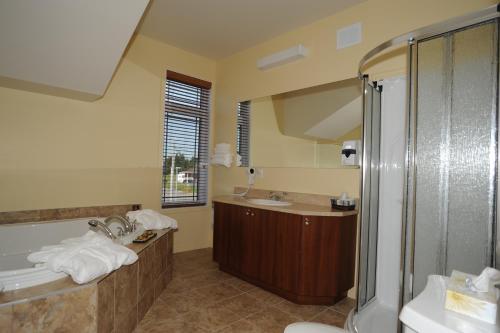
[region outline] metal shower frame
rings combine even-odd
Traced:
[[[407,77],[406,125],[407,141],[405,149],[405,171],[402,227],[401,238],[400,285],[400,308],[413,297],[412,286],[414,268],[415,230],[415,157],[416,121],[415,117],[416,103],[416,82],[415,78],[416,72],[416,42],[487,21],[500,18],[500,5],[495,5],[473,13],[451,19],[406,33],[385,42],[372,49],[360,60],[358,68],[358,76],[360,80],[367,81],[368,75],[362,72],[368,62],[384,51],[396,47],[408,46],[407,61],[408,66]],[[497,232],[498,217],[500,213],[500,196],[496,195],[495,204],[495,222],[490,226],[489,239],[494,249],[489,253],[492,266],[500,267],[500,247],[496,248],[495,244],[500,243],[500,232]],[[500,150],[497,146],[496,181],[498,185],[500,167],[498,162],[500,158]],[[362,179],[360,191],[361,195],[361,207],[363,198],[364,180]],[[366,173],[368,166],[363,162],[362,169],[362,174]],[[500,128],[499,116],[497,118],[497,128]],[[497,131],[497,142],[500,142],[499,137],[499,131]],[[497,97],[497,111],[499,109]]]

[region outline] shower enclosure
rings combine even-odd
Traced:
[[[409,161],[406,215],[407,225],[413,226],[407,232],[407,258],[405,303],[422,291],[430,274],[450,275],[453,269],[478,275],[484,267],[496,265],[495,245],[496,223],[497,171],[498,151],[497,147],[498,43],[498,21],[495,19],[412,43],[409,52],[412,74],[412,85],[410,93],[409,142]]]
[[[360,62],[360,74],[365,63],[385,49],[407,43],[408,66],[404,102],[390,108],[384,108],[384,98],[390,102],[383,82],[382,109],[377,101],[378,90],[368,83],[369,78],[361,73],[364,89],[364,118],[362,186],[357,309],[351,316],[347,326],[360,332],[371,332],[379,320],[391,322],[391,331],[397,331],[397,314],[401,307],[421,292],[430,274],[451,275],[452,269],[477,274],[486,266],[499,267],[499,235],[497,231],[499,156],[498,80],[499,76],[499,14],[496,6],[478,12],[415,31],[390,40],[368,53]],[[388,253],[387,234],[393,232],[395,217],[387,215],[389,210],[399,210],[399,240],[393,239],[395,256]],[[394,128],[387,127],[391,123],[404,129],[404,149],[389,148],[397,141],[384,140],[384,135],[395,133]],[[400,120],[383,120],[387,111],[398,117],[394,107],[399,108]],[[397,163],[404,163],[404,168],[398,170]],[[383,153],[389,149],[394,155]]]

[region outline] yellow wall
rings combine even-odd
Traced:
[[[217,83],[215,113],[214,142],[229,142],[235,145],[236,102],[350,78],[356,75],[358,61],[370,49],[381,42],[404,32],[494,4],[494,0],[419,0],[370,0],[328,18],[289,32],[216,63],[210,60],[140,36],[135,39],[118,69],[104,98],[95,102],[83,102],[0,87],[0,211],[131,203],[139,202],[150,208],[159,209],[161,170],[160,166],[163,84],[166,68]],[[359,172],[353,169],[265,168],[264,178],[256,180],[256,187],[335,195],[344,191],[354,195],[358,194]],[[179,220],[180,230],[176,235],[176,251],[205,247],[211,244],[210,207],[170,210],[167,213]],[[256,70],[256,59],[299,43],[303,44],[312,51],[306,59],[266,71]],[[212,193],[217,194],[229,193],[235,185],[246,185],[244,168],[228,168],[217,167],[212,170]],[[359,21],[363,22],[363,43],[340,51],[335,50],[335,31],[339,28]],[[372,67],[371,72],[379,76],[401,73],[405,62],[404,49],[390,53],[392,60]]]
[[[4,88],[0,88],[0,203],[0,211],[5,211],[133,203],[142,203],[146,208],[160,209],[163,92],[165,74],[167,69],[193,76],[215,83],[216,73],[215,62],[207,59],[155,41],[139,35],[131,44],[103,98],[92,103]],[[167,214],[179,220],[179,231],[175,235],[175,251],[211,246],[211,210],[209,206],[200,208],[168,210]]]
[[[322,20],[284,34],[222,60],[217,63],[216,125],[215,142],[227,142],[235,144],[236,132],[236,106],[238,101],[249,100],[336,81],[344,80],[356,76],[359,61],[370,49],[391,38],[418,28],[495,4],[494,0],[437,0],[370,0]],[[354,196],[358,196],[359,171],[355,169],[329,169],[265,168],[264,177],[256,180],[255,187],[337,195],[344,191]],[[301,43],[311,51],[305,59],[264,71],[256,69],[256,59]],[[246,186],[246,176],[242,168],[233,167],[229,169],[217,167],[214,171],[213,190],[215,195],[229,193],[235,185]],[[371,63],[370,73],[375,77],[391,76],[405,72],[405,48],[390,52],[387,61]],[[363,42],[347,49],[336,50],[336,29],[361,21],[363,25]]]
[[[261,44],[238,53],[217,63],[217,73],[218,87],[216,99],[216,125],[215,142],[228,142],[234,144],[236,135],[236,106],[238,101],[248,100],[346,79],[356,76],[360,59],[370,50],[386,40],[419,28],[496,4],[495,0],[418,0],[369,0],[337,14],[269,40]],[[345,192],[357,197],[359,193],[359,169],[268,168],[264,169],[264,177],[256,180],[255,187],[267,189],[335,195]],[[368,71],[374,79],[393,76],[405,73],[406,54],[404,47],[390,52],[379,60],[369,62]],[[257,59],[300,43],[310,50],[310,54],[304,59],[265,71],[261,71],[256,68]],[[213,189],[214,195],[229,193],[235,185],[246,186],[246,176],[243,168],[234,167],[229,169],[216,168],[214,172]],[[362,21],[363,40],[360,44],[341,50],[336,50],[336,29]],[[354,296],[354,290],[350,290],[350,296]]]

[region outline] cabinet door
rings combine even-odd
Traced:
[[[214,203],[214,230],[213,253],[214,260],[218,262],[220,266],[236,269],[240,269],[241,255],[242,223],[243,215],[240,207],[233,205],[221,203]]]
[[[241,231],[242,235],[241,240],[241,273],[249,277],[260,280],[259,274],[261,261],[264,255],[262,248],[263,225],[262,216],[262,211],[259,209],[241,207],[242,211],[241,226]]]
[[[213,251],[213,260],[217,262],[221,265],[227,265],[228,241],[228,232],[229,232],[227,224],[229,220],[228,213],[230,210],[226,204],[216,202],[214,205],[214,228]]]
[[[318,296],[337,295],[346,291],[354,285],[354,264],[356,223],[355,216],[343,217],[325,217],[315,216],[313,217],[304,217],[302,223],[301,246],[302,244],[301,263],[301,280],[298,292],[302,295],[311,295]]]
[[[228,251],[227,256],[228,258],[227,263],[228,267],[236,271],[240,272],[242,266],[243,240],[245,236],[243,228],[244,222],[246,219],[244,207],[233,205],[229,205],[230,208],[227,217],[227,223],[226,227],[228,231],[227,235],[228,237]]]
[[[270,212],[265,224],[272,225],[273,233],[273,239],[269,239],[269,245],[274,244],[272,263],[268,264],[273,266],[268,268],[273,272],[272,280],[272,284],[280,289],[290,292],[296,292],[298,285],[300,259],[301,237],[302,217],[298,215],[275,212]]]

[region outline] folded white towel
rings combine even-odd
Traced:
[[[139,223],[143,225],[146,230],[164,229],[167,228],[178,229],[177,221],[172,218],[150,209],[142,209],[144,210],[130,211],[125,215],[131,220],[135,220]]]
[[[57,245],[46,246],[42,247],[40,251],[31,253],[28,257],[28,261],[36,264],[41,263],[45,263],[49,269],[55,272],[63,272],[70,275],[75,282],[81,284],[86,283],[100,276],[117,269],[123,265],[128,265],[134,263],[138,258],[137,254],[133,251],[126,247],[115,243],[110,239],[103,235],[89,230],[84,236],[65,240]]]
[[[221,162],[232,161],[232,157],[230,156],[212,156],[212,162]]]
[[[216,144],[215,148],[215,152],[222,152],[220,153],[230,152],[230,144],[224,143],[218,143],[220,144]]]
[[[214,158],[228,158],[226,157],[232,158],[233,155],[230,153],[222,153],[216,152],[211,156]]]
[[[231,166],[232,160],[231,158],[226,159],[222,158],[224,159],[218,158],[214,158],[216,159],[212,159],[211,162],[214,165],[222,165],[229,168]]]
[[[236,161],[235,159],[236,166],[240,167],[242,164],[242,157],[238,154],[236,154]]]
[[[214,154],[212,155],[211,159],[211,163],[214,165],[222,165],[228,167],[230,167],[232,163],[233,157],[233,156],[229,151],[223,152],[217,151],[217,147],[216,150]],[[229,145],[226,146],[229,148]]]

